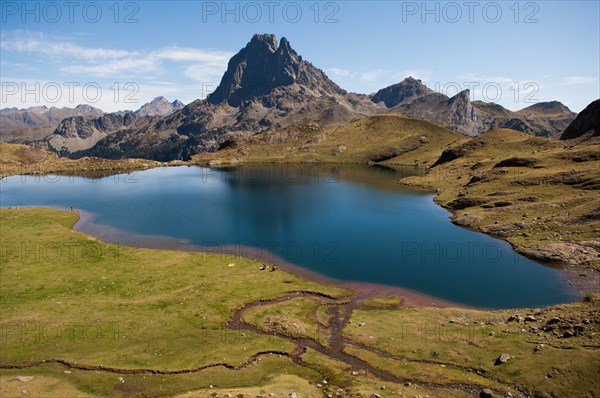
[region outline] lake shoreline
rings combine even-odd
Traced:
[[[491,310],[485,307],[476,307],[449,301],[405,288],[397,286],[355,281],[347,281],[335,279],[284,260],[265,250],[259,248],[239,245],[219,246],[202,246],[191,244],[186,241],[166,236],[146,235],[132,233],[108,226],[93,223],[94,214],[80,209],[73,209],[79,216],[79,220],[72,226],[73,230],[84,233],[104,242],[128,247],[158,250],[171,250],[201,253],[221,254],[225,256],[234,256],[247,258],[262,262],[269,266],[273,265],[289,273],[306,280],[320,284],[349,289],[355,292],[352,296],[353,300],[361,301],[377,297],[394,296],[403,297],[405,306],[472,309],[483,310]],[[244,256],[239,253],[253,253],[253,256]]]
[[[273,254],[264,252],[259,255],[269,263],[276,265],[306,279],[344,287],[344,285],[354,290],[365,291],[364,295],[373,296],[376,290],[384,291],[388,294],[394,294],[400,292],[406,296],[413,296],[414,305],[424,306],[428,303],[438,306],[472,308],[464,304],[458,304],[400,287],[362,282],[351,282],[333,279],[280,259],[274,258]],[[258,252],[260,248],[237,246],[233,249],[225,247],[195,246],[169,237],[149,236],[141,239],[146,242],[140,246],[153,249],[182,250],[188,251],[220,253],[226,251],[233,252],[234,255],[240,252]],[[555,265],[550,267],[560,269],[561,275],[567,283],[577,291],[581,297],[587,292],[598,286],[592,283],[598,280],[600,273],[590,270],[573,267]],[[111,243],[128,246],[128,241],[136,245],[141,236],[135,236],[135,241],[131,240],[133,234],[128,236],[127,232],[96,225],[95,231],[81,230],[92,236]],[[549,266],[519,251],[515,245],[503,237],[490,234],[460,222],[453,217],[451,221],[459,227],[489,236],[495,239],[508,243],[514,252],[518,253],[531,260],[545,266]],[[422,186],[410,184],[403,184],[401,179],[394,182],[410,190],[432,193],[433,197],[432,203],[454,215],[457,213],[436,201],[438,191]],[[81,213],[82,218],[76,225],[95,225],[90,221],[94,215]],[[234,166],[251,165],[255,163],[241,163]],[[162,246],[157,244],[157,240],[163,239]],[[342,165],[335,163],[324,163],[328,165]],[[204,167],[200,165],[188,165],[188,166]],[[259,163],[268,165],[276,163]],[[226,166],[222,164],[217,170]],[[476,307],[482,309],[490,309],[485,307]]]
[[[475,310],[502,310],[507,308],[494,308],[475,306],[454,302],[402,287],[398,286],[356,281],[341,280],[324,275],[285,260],[264,249],[241,245],[209,246],[194,245],[185,240],[179,240],[169,236],[137,234],[106,225],[97,224],[93,222],[94,214],[80,209],[72,210],[78,213],[80,219],[72,226],[73,230],[81,232],[107,243],[128,247],[156,250],[170,250],[200,253],[208,253],[245,258],[262,262],[269,267],[273,265],[300,278],[313,282],[334,287],[353,290],[352,299],[359,302],[373,298],[390,296],[403,297],[404,305],[419,308],[429,307],[444,308],[455,308]],[[566,273],[563,269],[562,276],[566,278]],[[518,309],[531,307],[514,307]]]

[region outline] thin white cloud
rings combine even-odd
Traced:
[[[587,84],[594,83],[598,80],[596,77],[578,76],[570,76],[564,78],[564,82],[563,84],[567,86],[574,85]]]
[[[123,50],[108,49],[100,48],[89,48],[66,42],[56,42],[49,40],[46,34],[21,31],[15,31],[13,32],[2,32],[0,39],[0,48],[5,51],[12,51],[22,53],[36,53],[53,57],[68,57],[90,61],[101,61],[109,59],[117,59],[135,56],[136,53]]]
[[[146,58],[132,59],[134,58],[127,58],[125,59],[115,60],[98,64],[73,65],[59,68],[63,71],[69,73],[83,75],[88,75],[96,77],[101,77],[118,76],[123,74],[132,72],[136,73],[156,71],[158,67],[157,63],[150,59]]]
[[[68,42],[53,40],[43,33],[20,31],[2,32],[0,40],[0,47],[3,52],[29,53],[48,57],[58,64],[58,70],[63,72],[91,77],[123,77],[129,79],[138,77],[153,78],[149,73],[159,73],[165,63],[182,64],[184,76],[199,80],[214,81],[222,74],[232,53],[224,51],[195,49],[174,46],[146,52],[101,48],[90,48]]]
[[[337,77],[349,77],[351,74],[350,70],[345,69],[336,67],[330,67],[332,68],[328,68],[327,70]]]
[[[385,73],[385,69],[378,69],[372,71],[362,72],[359,77],[361,81],[369,82],[377,80],[381,75]]]
[[[179,62],[198,62],[211,63],[226,64],[233,54],[225,51],[205,50],[191,48],[175,47],[171,47],[155,52],[151,53],[152,56],[157,58]]]

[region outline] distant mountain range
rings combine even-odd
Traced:
[[[326,74],[296,53],[285,37],[278,42],[274,34],[253,35],[249,43],[232,57],[217,89],[204,100],[197,100],[184,107],[178,100],[172,103],[160,97],[136,111],[101,115],[72,115],[61,121],[53,133],[42,139],[29,143],[37,146],[48,147],[59,154],[73,157],[90,156],[113,158],[139,157],[160,160],[186,159],[197,153],[216,151],[238,136],[245,137],[304,123],[315,123],[323,128],[344,125],[361,118],[379,114],[396,113],[412,118],[429,121],[456,132],[470,136],[476,136],[501,127],[513,129],[534,135],[550,137],[558,136],[578,116],[558,101],[538,103],[516,112],[510,111],[497,104],[470,100],[470,93],[467,89],[451,98],[430,89],[419,80],[409,77],[372,95],[349,93],[330,80]]]
[[[182,109],[185,105],[179,99],[172,102],[161,96],[145,104],[135,111],[121,111],[113,113],[105,113],[101,110],[88,105],[79,105],[74,108],[65,107],[61,108],[41,106],[37,106],[23,109],[7,108],[0,110],[0,140],[15,143],[23,143],[39,147],[47,147],[61,155],[67,155],[73,152],[92,147],[101,139],[121,129],[138,125],[144,125],[143,120],[156,116],[163,117]]]
[[[41,106],[37,106],[24,109],[10,108],[5,108],[0,110],[0,130],[14,129],[26,127],[39,127],[43,126],[58,125],[64,119],[70,117],[98,117],[105,113],[101,110],[88,105],[79,105],[74,108],[65,107],[61,108]]]
[[[387,113],[398,113],[408,117],[430,121],[467,136],[476,136],[498,128],[509,128],[534,135],[548,137],[555,136],[564,130],[575,118],[577,114],[572,112],[564,105],[557,101],[537,103],[514,113],[497,104],[470,100],[470,90],[465,90],[450,98],[443,94],[434,91],[428,88],[419,80],[409,77],[401,82],[383,89],[379,91],[370,98],[373,102],[382,103],[388,108]]]

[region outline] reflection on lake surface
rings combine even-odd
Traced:
[[[543,306],[572,301],[579,297],[565,281],[560,271],[543,266],[514,253],[508,243],[452,225],[448,212],[433,202],[433,194],[411,191],[398,185],[397,180],[407,175],[418,175],[421,170],[410,167],[395,169],[360,166],[312,166],[269,165],[216,169],[193,167],[161,168],[94,179],[68,176],[12,176],[1,181],[1,206],[44,206],[73,207],[95,214],[94,223],[138,234],[167,236],[201,246],[237,245],[241,248],[257,247],[271,252],[287,261],[336,279],[394,285],[467,305],[494,308]]]

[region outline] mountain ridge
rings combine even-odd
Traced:
[[[185,160],[196,153],[216,151],[236,137],[245,137],[282,129],[295,124],[314,123],[323,128],[345,125],[364,117],[388,113],[431,122],[467,136],[477,136],[498,128],[509,128],[535,135],[556,136],[574,120],[576,115],[560,102],[539,103],[515,112],[496,104],[470,100],[470,90],[465,90],[452,97],[431,90],[420,80],[410,77],[370,95],[352,93],[342,89],[321,70],[302,58],[291,46],[290,42],[283,36],[278,42],[273,34],[255,34],[248,43],[231,58],[216,90],[203,100],[197,100],[184,107],[160,97],[142,107],[149,107],[135,116],[139,118],[151,117],[140,122],[128,123],[123,117],[106,120],[65,120],[52,135],[35,145],[46,145],[55,152],[71,157],[96,156],[113,158],[142,157],[158,160]],[[175,109],[162,115],[159,108]]]

